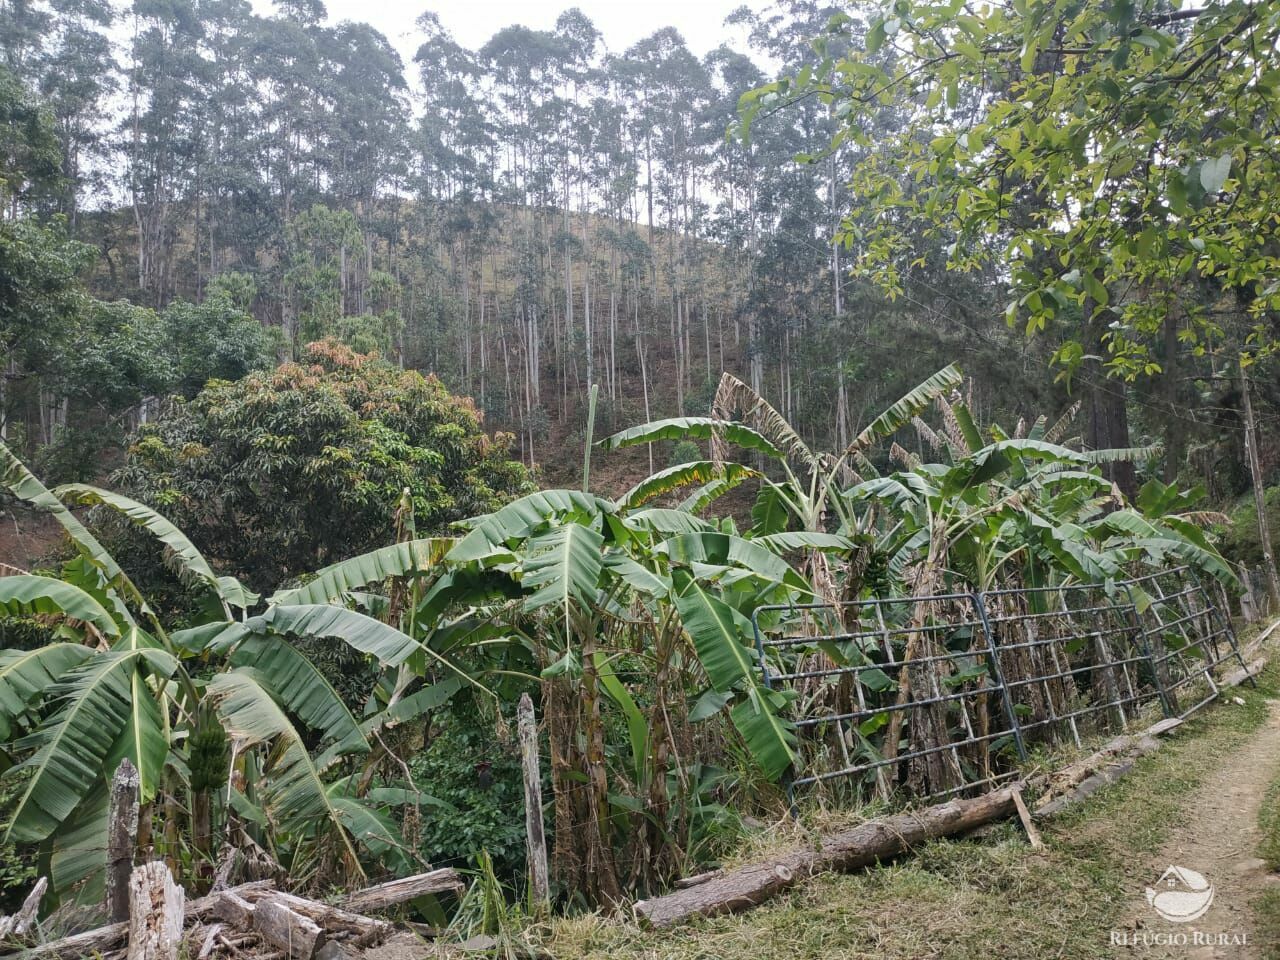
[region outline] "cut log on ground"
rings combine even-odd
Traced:
[[[56,957],[65,960],[77,960],[82,957],[109,953],[126,942],[130,925],[127,921],[98,928],[33,947],[17,955],[15,960],[51,960]],[[208,919],[214,916],[214,909],[222,893],[186,903],[185,916],[187,921]],[[250,893],[273,887],[272,881],[253,881],[235,888],[231,892],[239,894]]]
[[[822,848],[794,851],[765,862],[734,869],[692,887],[635,904],[636,913],[644,923],[657,927],[668,926],[698,915],[707,916],[740,911],[767,900],[811,875],[831,870],[851,870],[896,857],[929,840],[964,833],[990,821],[1011,815],[1016,810],[1012,786],[976,798],[952,800],[924,809],[873,820],[825,839]]]
[[[1037,805],[1037,813],[1057,797],[1064,794],[1110,765],[1120,757],[1140,756],[1157,748],[1156,738],[1177,729],[1184,721],[1177,718],[1165,718],[1138,733],[1116,737],[1088,756],[1049,774],[1033,779],[1028,786],[1045,789]]]
[[[1231,687],[1238,686],[1258,675],[1265,666],[1266,660],[1259,658],[1248,663],[1246,667],[1237,669],[1227,674],[1219,683],[1220,687]]]
[[[391,881],[356,892],[345,898],[342,904],[345,909],[360,913],[375,912],[405,903],[424,895],[451,892],[457,893],[464,889],[464,884],[455,869],[443,868],[426,873]]]
[[[134,870],[129,881],[128,960],[176,960],[182,940],[185,916],[183,888],[176,883],[169,868],[164,862],[156,861],[141,865]]]
[[[314,921],[330,935],[339,932],[351,934],[357,946],[368,946],[383,942],[394,930],[394,925],[387,921],[375,919],[334,906],[283,892],[270,893],[271,899],[278,900],[296,912]]]
[[[314,921],[293,910],[277,896],[268,896],[255,903],[253,909],[253,929],[261,935],[265,941],[281,950],[292,960],[311,960],[319,948],[323,947],[326,941],[325,932]]]

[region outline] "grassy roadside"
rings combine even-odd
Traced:
[[[1263,837],[1258,853],[1272,871],[1280,871],[1280,778],[1270,788],[1259,813],[1259,824]],[[1266,960],[1280,960],[1280,890],[1272,889],[1263,894],[1254,905],[1259,940],[1264,946]]]
[[[542,945],[558,960],[650,958],[654,960],[777,960],[796,958],[977,958],[1004,957],[1094,960],[1108,951],[1108,936],[1149,880],[1150,858],[1161,848],[1186,793],[1198,786],[1222,755],[1244,742],[1267,717],[1266,698],[1276,695],[1278,674],[1274,668],[1264,675],[1257,690],[1240,689],[1245,706],[1221,703],[1187,725],[1156,754],[1143,759],[1127,779],[1052,821],[1043,832],[1049,849],[1033,855],[1015,825],[1001,824],[982,840],[937,841],[903,862],[871,871],[818,878],[770,904],[739,916],[702,921],[667,933],[646,932],[630,924],[590,917],[556,922]],[[1273,896],[1269,908],[1280,943],[1280,896]],[[1274,827],[1280,832],[1280,783],[1273,792]]]

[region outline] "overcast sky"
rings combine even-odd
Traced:
[[[741,49],[744,39],[742,28],[727,28],[722,23],[729,12],[745,3],[759,9],[764,0],[576,0],[458,0],[325,0],[332,22],[347,19],[371,23],[394,43],[408,64],[416,50],[414,22],[423,11],[432,9],[460,43],[475,50],[501,28],[517,23],[537,29],[550,29],[562,11],[577,5],[595,24],[610,51],[620,52],[640,39],[665,26],[675,26],[683,36],[691,51],[699,57],[726,41]],[[255,7],[266,12],[272,5],[264,0],[255,0]]]

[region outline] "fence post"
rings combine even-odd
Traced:
[[[1219,622],[1235,658],[1245,672],[1250,685],[1256,688],[1256,679],[1251,675],[1241,653],[1237,637],[1231,622],[1230,611],[1226,591],[1221,582],[1214,580],[1223,601],[1222,605],[1212,600],[1209,592],[1204,586],[1204,580],[1202,576],[1197,575],[1209,609],[1209,616],[1211,623],[1215,620]]]
[[[1169,718],[1177,717],[1178,712],[1172,703],[1164,682],[1162,674],[1164,665],[1156,663],[1146,629],[1138,612],[1131,585],[1128,581],[1120,583],[1129,599],[1129,612],[1141,646],[1142,653],[1151,667],[1153,677],[1165,716]]]
[[[971,602],[979,616],[987,642],[987,651],[991,676],[999,689],[1015,742],[1016,749],[1020,760],[1025,761],[1028,756],[1020,723],[1017,717],[1010,691],[1004,679],[999,662],[998,649],[985,604],[985,592],[970,594]]]
[[[766,690],[773,691],[773,681],[768,666],[763,635],[759,625],[758,610],[753,611],[750,619],[753,631],[761,674],[762,683]],[[799,811],[795,801],[794,788],[794,767],[789,765],[783,776],[783,781],[789,810],[793,818],[799,819]]]

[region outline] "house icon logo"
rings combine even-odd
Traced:
[[[1169,866],[1159,880],[1155,888],[1146,888],[1146,898],[1150,906],[1162,917],[1170,922],[1183,923],[1197,920],[1209,910],[1214,898],[1214,889],[1211,883],[1201,874],[1183,867]]]

